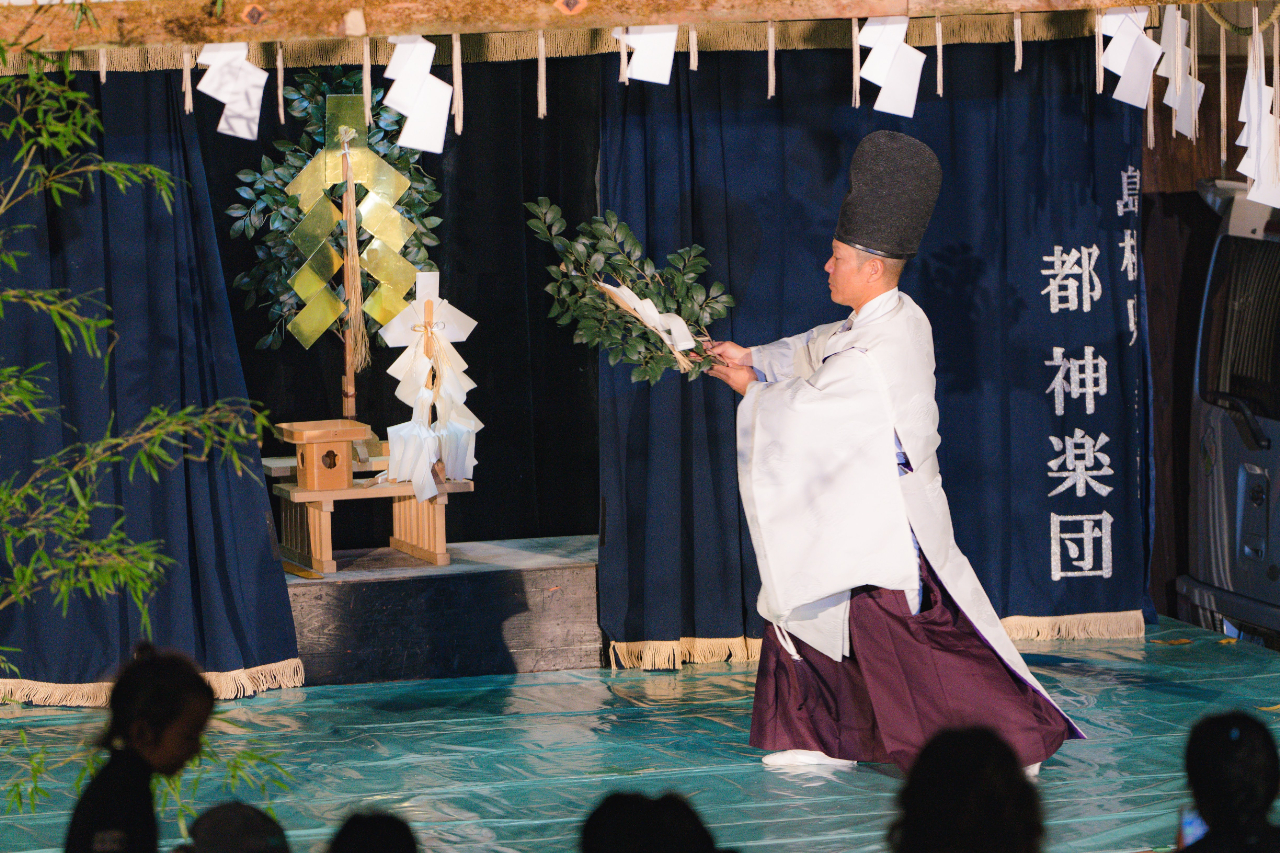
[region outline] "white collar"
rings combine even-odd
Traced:
[[[850,329],[861,327],[879,319],[898,306],[902,295],[897,286],[865,303],[861,308],[850,315],[849,322]]]

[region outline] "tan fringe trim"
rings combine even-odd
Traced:
[[[848,20],[775,22],[776,50],[852,48]],[[461,37],[462,58],[467,62],[510,61],[537,58],[537,32],[465,34]],[[310,67],[330,65],[360,65],[363,57],[361,39],[303,41],[283,44],[284,62],[288,67]],[[1002,43],[1014,40],[1013,13],[953,16],[942,18],[944,40],[948,43]],[[1093,10],[1022,13],[1022,40],[1035,41],[1081,37],[1093,34]],[[763,51],[767,48],[768,22],[737,24],[700,24],[697,28],[698,51]],[[546,31],[546,55],[553,58],[615,52],[618,44],[605,29]],[[107,64],[111,71],[144,71],[182,68],[181,46],[107,49]],[[934,21],[931,16],[911,20],[905,41],[915,47],[935,44]],[[275,64],[274,43],[250,43],[247,60],[265,69]],[[70,62],[72,70],[99,70],[98,50],[73,51]],[[371,38],[371,63],[383,66],[389,61],[393,46],[384,38]],[[450,34],[426,36],[437,45],[436,61],[444,64],[453,60]],[[688,51],[689,28],[681,28],[676,50]],[[25,68],[0,67],[0,74],[25,73]]]
[[[677,670],[685,663],[739,662],[754,661],[759,659],[762,640],[744,637],[728,638],[708,638],[686,637],[678,641],[656,641],[612,642],[609,648],[612,669]]]
[[[34,705],[81,707],[107,707],[112,685],[110,682],[71,684],[46,683],[19,679],[0,679],[0,700],[21,702]],[[304,670],[300,659],[294,658],[280,662],[227,672],[203,674],[213,690],[216,699],[225,700],[243,698],[264,690],[303,686]]]
[[[1034,640],[1142,638],[1146,632],[1141,610],[1078,614],[1050,617],[1009,616],[1000,621],[1012,640]]]

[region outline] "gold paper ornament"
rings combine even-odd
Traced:
[[[326,101],[326,124],[325,145],[285,189],[288,194],[297,196],[305,215],[288,237],[308,259],[288,281],[306,305],[286,328],[308,349],[342,314],[344,306],[327,284],[344,263],[327,239],[343,216],[324,194],[326,189],[343,181],[341,127],[351,128],[356,133],[349,143],[353,184],[365,186],[367,194],[358,206],[362,228],[374,237],[360,256],[360,266],[380,283],[364,302],[363,311],[384,326],[407,306],[405,297],[415,281],[417,267],[399,254],[415,227],[395,210],[394,205],[410,187],[410,181],[368,147],[368,131],[364,121],[364,103],[362,95],[330,95]]]

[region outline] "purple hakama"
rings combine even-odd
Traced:
[[[837,663],[792,635],[800,660],[794,660],[778,641],[773,625],[765,630],[755,690],[750,745],[770,751],[797,749],[818,751],[835,758],[894,764],[906,771],[929,739],[941,729],[977,725],[992,728],[1011,745],[1023,766],[1044,762],[1073,733],[1069,721],[1052,703],[1010,670],[984,640],[938,580],[921,555],[922,599],[920,612],[912,616],[904,592],[865,586],[853,591],[850,604],[850,656]]]

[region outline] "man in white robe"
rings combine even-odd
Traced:
[[[854,310],[848,319],[752,349],[725,341],[712,348],[726,363],[710,371],[744,396],[738,411],[739,485],[763,582],[757,608],[768,621],[758,678],[751,743],[772,751],[765,763],[799,764],[891,761],[906,769],[930,736],[945,727],[983,724],[1003,734],[1028,768],[1035,768],[1068,738],[1082,736],[1040,686],[1008,637],[969,563],[955,543],[936,455],[939,444],[932,334],[927,316],[897,285],[903,265],[917,250],[936,200],[941,178],[937,159],[925,144],[901,134],[880,131],[862,140],[851,167],[852,188],[844,203],[826,269],[832,300]]]

